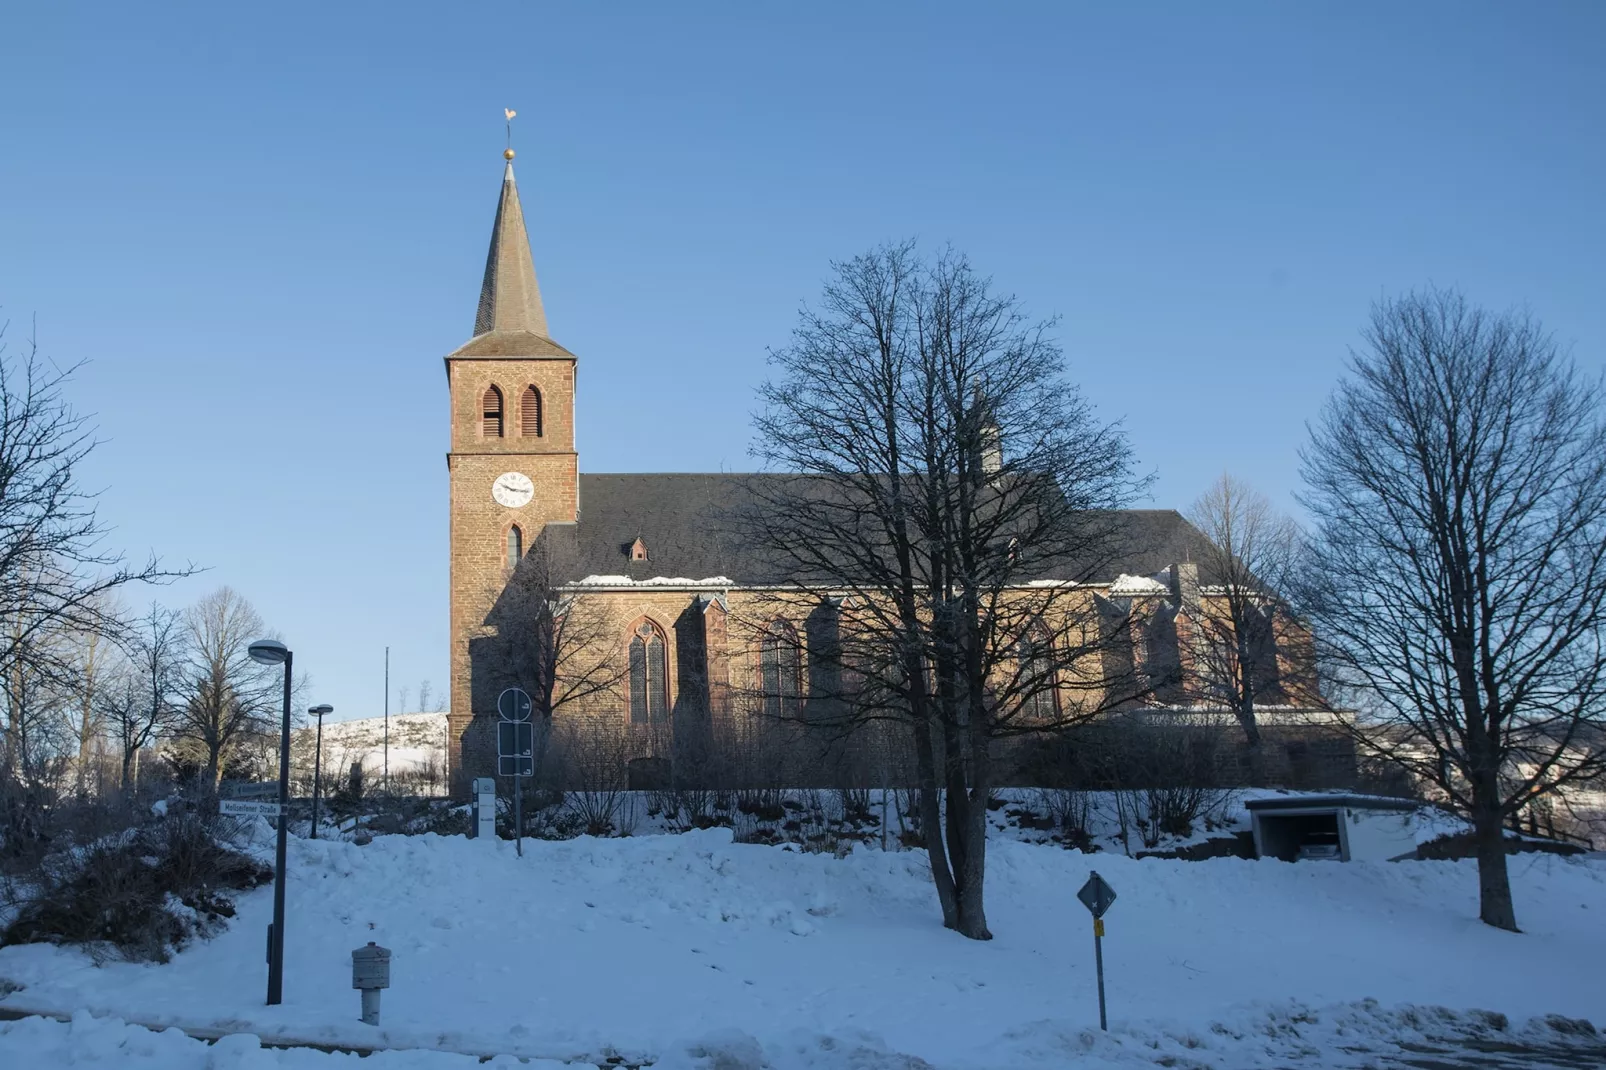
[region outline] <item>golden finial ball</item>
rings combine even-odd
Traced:
[[[505,159],[510,160],[514,159],[515,153],[513,149],[509,148],[505,150],[504,155]]]

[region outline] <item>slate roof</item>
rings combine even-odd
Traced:
[[[690,473],[608,474],[579,475],[579,523],[563,537],[573,540],[572,550],[562,556],[573,563],[571,580],[600,575],[627,576],[637,581],[658,577],[678,577],[697,580],[724,575],[737,584],[759,585],[781,581],[783,577],[755,546],[744,543],[732,529],[731,514],[754,502],[758,482],[774,477],[757,474]],[[1095,570],[1088,578],[1096,582],[1111,582],[1120,574],[1151,575],[1178,561],[1205,559],[1206,537],[1174,510],[1133,509],[1117,513],[1120,548],[1109,567]],[[630,561],[629,546],[639,535],[650,554],[647,562]],[[1202,583],[1215,582],[1213,577],[1201,575]]]
[[[473,338],[448,357],[572,357],[570,353],[551,339],[532,257],[510,156],[505,168],[476,315]]]

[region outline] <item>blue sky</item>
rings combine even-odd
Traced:
[[[177,605],[226,582],[256,603],[342,718],[379,712],[383,647],[391,646],[393,684],[446,683],[446,383],[440,357],[469,336],[500,175],[503,107],[515,107],[519,181],[554,337],[580,356],[579,450],[586,471],[744,470],[754,387],[829,264],[889,238],[954,243],[1038,315],[1056,315],[1071,374],[1105,416],[1125,418],[1144,466],[1159,473],[1150,505],[1183,508],[1224,469],[1292,508],[1297,451],[1374,298],[1429,282],[1459,287],[1480,304],[1528,306],[1590,370],[1605,356],[1606,4],[1543,4],[805,4],[35,4],[7,11],[0,79],[0,308],[15,348],[36,317],[41,348],[59,361],[88,360],[74,391],[107,440],[87,468],[118,545],[210,568],[159,596]]]

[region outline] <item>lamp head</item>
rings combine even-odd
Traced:
[[[289,657],[291,652],[283,643],[272,639],[265,639],[251,643],[248,649],[248,653],[252,660],[261,664],[270,665],[283,664]]]
[[[333,712],[333,706],[329,704],[321,704],[309,708],[308,713],[316,716],[321,717]]]

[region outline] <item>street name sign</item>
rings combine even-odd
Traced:
[[[219,807],[220,813],[232,816],[250,816],[279,817],[284,812],[277,801],[266,801],[231,799],[220,801]]]

